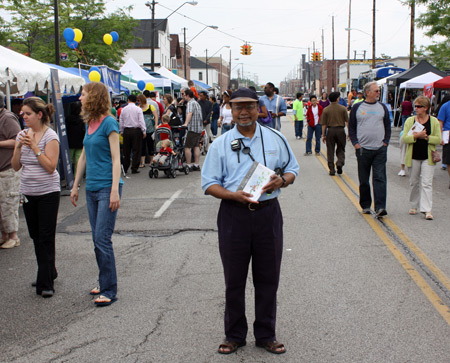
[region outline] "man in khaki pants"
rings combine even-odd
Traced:
[[[1,230],[0,248],[6,249],[15,247],[20,245],[20,241],[17,235],[19,218],[18,214],[19,200],[20,173],[14,171],[10,164],[14,149],[16,136],[21,130],[17,119],[15,115],[4,107],[4,95],[0,92],[0,232]]]

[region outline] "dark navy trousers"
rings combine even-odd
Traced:
[[[248,328],[245,312],[245,290],[250,260],[252,267],[252,274],[255,293],[255,319],[253,327],[255,339],[260,342],[276,341],[276,305],[283,246],[283,219],[278,200],[256,211],[252,211],[247,208],[226,200],[222,200],[218,215],[219,248],[224,270],[226,293],[225,315],[224,320],[226,340],[240,342],[246,339]]]

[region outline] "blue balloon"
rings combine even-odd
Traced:
[[[90,68],[89,73],[93,71],[96,71],[101,74],[101,72],[99,68],[94,66]]]
[[[75,49],[78,47],[78,42],[77,42],[73,40],[72,41],[68,42],[70,41],[66,41],[66,43],[69,48],[74,50]]]
[[[75,35],[75,33],[73,29],[71,28],[66,28],[63,33],[63,36],[66,41],[66,42],[70,42],[74,41]]]
[[[113,31],[109,34],[112,36],[113,40],[113,42],[117,42],[119,38],[119,34],[115,31]]]
[[[140,80],[139,82],[138,80],[137,86],[139,89],[139,90],[143,91],[145,88],[146,83],[144,81]]]

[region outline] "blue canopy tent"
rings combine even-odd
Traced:
[[[207,91],[213,88],[205,83],[195,80],[193,80],[193,81],[197,88],[200,88],[198,89]]]

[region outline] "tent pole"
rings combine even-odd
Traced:
[[[8,80],[6,84],[6,102],[7,108],[10,112],[11,110],[11,97],[10,86],[9,73],[9,69],[7,69],[7,72]]]

